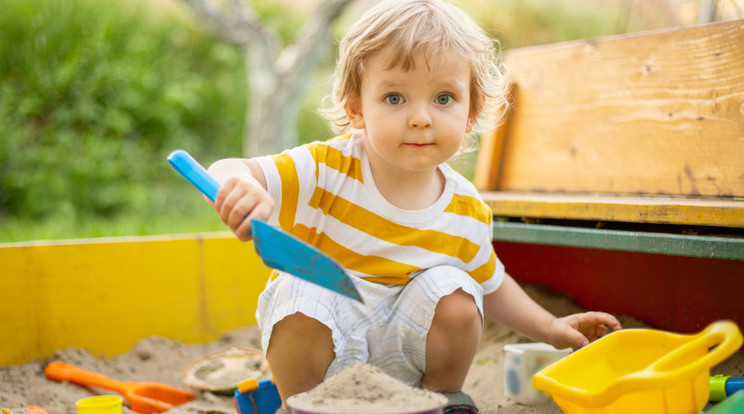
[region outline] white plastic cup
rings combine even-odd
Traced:
[[[532,381],[534,374],[571,353],[570,348],[560,350],[546,343],[522,343],[520,344],[508,344],[504,346],[505,355],[504,366],[505,392],[507,397],[521,404],[528,405],[535,405],[543,403],[550,399],[549,395],[532,387]]]

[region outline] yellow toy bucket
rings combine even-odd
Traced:
[[[549,393],[565,414],[617,414],[638,413],[677,414],[698,414],[709,400],[709,382],[710,368],[721,362],[736,351],[742,344],[742,335],[735,323],[728,321],[713,322],[698,334],[684,335],[648,329],[629,329],[617,331],[602,338],[538,372],[533,378],[533,386],[537,389]]]

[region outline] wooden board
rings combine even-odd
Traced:
[[[498,128],[486,131],[481,134],[479,146],[479,150],[477,156],[474,183],[477,189],[493,189],[497,188],[497,180],[500,175],[501,160],[503,159],[503,151],[507,130],[512,112],[511,106],[504,111],[504,117],[500,122]],[[513,96],[516,91],[516,84],[511,83],[508,90],[509,96]]]
[[[744,228],[744,199],[727,199],[657,196],[622,196],[607,194],[560,194],[552,193],[485,191],[480,194],[493,211],[494,216],[580,220],[645,223]]]
[[[0,282],[0,302],[3,306],[0,328],[6,339],[0,342],[0,366],[24,363],[31,360],[42,361],[52,356],[55,351],[72,346],[110,357],[129,350],[137,341],[151,335],[163,336],[189,343],[202,343],[215,340],[224,333],[254,323],[257,298],[264,286],[270,272],[263,264],[250,243],[241,243],[231,234],[223,234],[101,239],[9,244],[0,245],[0,262],[2,266]]]
[[[744,237],[707,236],[636,231],[584,228],[569,226],[498,222],[494,222],[493,240],[544,245],[577,247],[608,250],[659,254],[664,255],[683,256],[744,261]]]
[[[555,292],[568,295],[578,304],[586,309],[609,312],[618,315],[631,315],[644,321],[659,329],[688,333],[697,332],[713,321],[724,319],[734,320],[744,330],[744,302],[741,297],[744,290],[744,260],[723,260],[596,249],[506,242],[493,242],[496,252],[505,265],[507,272],[520,282],[539,284]]]
[[[496,146],[500,153],[481,155],[480,160],[498,165],[479,165],[476,180],[482,189],[513,191],[553,191],[725,197],[744,197],[744,27],[744,19],[692,27],[518,49],[507,52],[506,61],[517,88],[514,93],[515,104],[509,122],[505,125],[503,148]]]

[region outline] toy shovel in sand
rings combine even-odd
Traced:
[[[83,386],[95,387],[117,392],[122,395],[130,405],[131,410],[141,414],[160,413],[193,400],[195,394],[191,391],[177,388],[166,384],[154,382],[120,382],[111,379],[105,375],[77,368],[70,364],[59,362],[51,362],[46,366],[45,371],[47,378],[59,381],[68,381]]]
[[[259,255],[267,266],[286,272],[354,299],[363,302],[353,283],[341,265],[332,258],[309,244],[260,220],[252,219],[251,224],[255,248]],[[169,155],[168,160],[177,171],[213,202],[216,198],[220,185],[190,154],[182,150],[176,150]]]

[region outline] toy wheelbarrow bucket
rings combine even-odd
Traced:
[[[698,414],[708,402],[710,391],[709,381],[710,369],[735,352],[742,344],[742,335],[735,323],[728,321],[720,321],[711,324],[698,334],[684,335],[648,329],[627,329],[614,332],[602,338],[538,372],[533,378],[533,384],[536,389],[549,393],[564,412],[573,414],[626,413],[642,412],[664,414]]]
[[[193,400],[195,394],[191,391],[177,388],[166,384],[155,382],[120,382],[111,379],[105,375],[80,369],[64,362],[50,362],[45,369],[45,373],[48,378],[59,381],[68,381],[83,386],[95,387],[117,392],[122,395],[129,404],[131,410],[141,414],[160,413]]]

